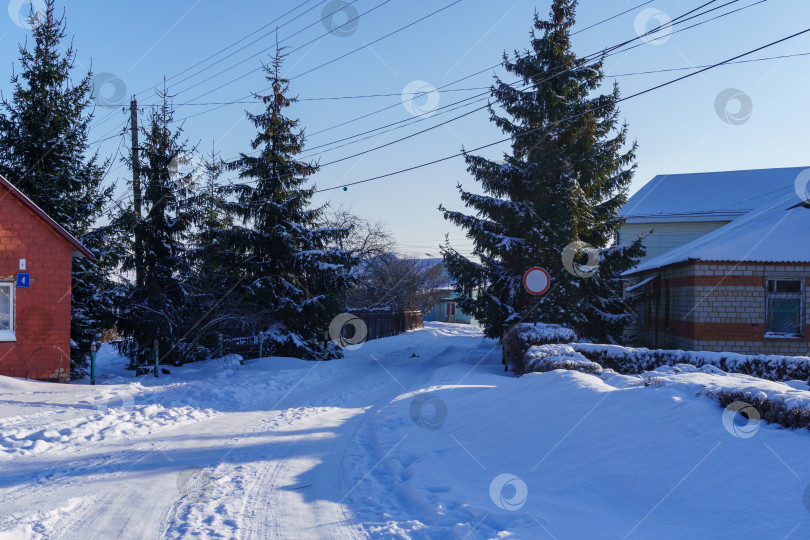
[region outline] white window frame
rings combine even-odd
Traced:
[[[15,325],[15,287],[13,282],[0,282],[0,288],[8,288],[10,297],[10,311],[9,330],[4,330],[0,329],[0,342],[16,342]]]
[[[780,276],[778,277],[766,277],[765,290],[766,297],[765,300],[765,314],[766,318],[765,323],[766,339],[772,338],[791,339],[802,339],[805,333],[804,331],[806,303],[805,278],[798,276]],[[787,294],[789,293],[773,293],[769,292],[769,282],[775,282],[784,281],[795,281],[799,282],[800,288],[800,292],[790,294],[795,294],[796,298],[800,301],[799,311],[800,323],[801,327],[798,336],[776,336],[769,332],[767,327],[769,312],[769,300],[772,295]]]

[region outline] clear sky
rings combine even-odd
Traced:
[[[528,47],[533,11],[547,14],[550,1],[510,0],[359,0],[335,3],[331,0],[246,0],[236,3],[207,0],[140,0],[136,2],[87,1],[62,3],[78,55],[77,76],[92,65],[101,94],[90,138],[105,157],[114,155],[122,138],[117,136],[130,115],[122,110],[134,92],[143,105],[156,102],[154,91],[166,76],[188,137],[206,151],[214,144],[226,159],[246,150],[254,131],[243,115],[252,104],[202,105],[236,101],[268,86],[258,69],[275,45],[275,27],[282,44],[291,48],[285,71],[301,101],[290,110],[307,130],[308,155],[324,164],[368,150],[454,118],[484,105],[476,96],[489,85],[503,52]],[[639,146],[637,171],[631,193],[657,174],[810,165],[808,150],[810,59],[810,55],[723,66],[622,103],[621,112]],[[806,0],[719,0],[708,6],[718,10],[671,28],[671,35],[606,58],[606,85],[618,81],[625,97],[695,70],[637,73],[714,64],[810,27],[810,3]],[[476,188],[459,158],[373,182],[316,194],[316,202],[351,208],[356,214],[384,221],[407,252],[436,255],[446,232],[460,252],[469,251],[472,242],[442,219],[437,206],[462,209],[455,184]],[[313,179],[319,188],[327,188],[400,170],[493,142],[503,137],[483,109],[391,146],[325,166]],[[574,50],[584,56],[633,38],[704,4],[707,0],[581,0],[578,10]],[[12,0],[0,26],[2,53],[0,88],[8,97],[12,64],[17,61],[17,45],[30,34],[13,14],[27,8],[27,2]],[[810,53],[810,33],[755,53],[745,59]],[[357,143],[333,149],[334,141],[405,120],[416,123],[388,133],[374,131]],[[107,177],[125,197],[129,172],[117,159]],[[358,14],[359,19],[330,33],[320,18],[350,2],[331,18],[336,27]],[[401,94],[439,88],[403,105]],[[507,146],[501,145],[480,152],[497,160]],[[744,9],[690,29],[678,30],[740,8]],[[590,29],[586,27],[627,10],[631,11]],[[331,100],[317,98],[373,95],[384,96]],[[386,111],[349,123],[345,123],[388,106]]]

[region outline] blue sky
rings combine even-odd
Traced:
[[[490,70],[454,84],[447,85],[498,63],[503,52],[527,47],[534,10],[546,15],[550,3],[525,0],[408,0],[358,0],[334,16],[334,25],[342,24],[354,8],[360,19],[340,32],[330,34],[320,20],[331,1],[309,0],[218,2],[207,0],[116,2],[87,0],[66,5],[68,30],[78,51],[77,74],[91,67],[101,82],[100,95],[112,106],[98,108],[91,135],[103,155],[114,155],[121,139],[115,135],[129,118],[121,109],[135,92],[141,104],[155,103],[154,91],[165,75],[179,105],[176,117],[184,119],[185,134],[207,152],[213,143],[226,159],[245,149],[254,132],[243,113],[251,104],[199,105],[235,101],[267,86],[257,68],[274,46],[276,25],[281,43],[293,49],[285,67],[294,92],[303,100],[291,110],[306,129],[310,148],[407,119],[418,123],[389,133],[374,132],[369,139],[330,151],[328,145],[304,154],[325,163],[374,148],[470,111],[483,103],[471,101],[453,112],[440,109],[430,116],[413,116],[481,93],[500,69]],[[637,172],[631,193],[657,174],[810,165],[808,150],[810,55],[721,67],[623,103],[621,117],[629,123],[630,136],[639,143]],[[691,72],[687,70],[633,75],[640,72],[713,64],[810,27],[810,3],[805,0],[737,0],[714,12],[672,29],[676,30],[739,8],[743,10],[607,58],[605,73],[617,79],[625,97]],[[438,204],[461,210],[456,184],[476,189],[460,158],[384,179],[316,195],[316,202],[346,207],[363,216],[384,221],[407,253],[436,254],[446,232],[462,253],[468,251],[472,243],[440,216]],[[498,140],[502,135],[481,110],[415,137],[326,167],[312,179],[321,189],[401,170]],[[700,6],[706,0],[583,0],[578,9],[575,50],[583,56],[637,36],[640,28],[648,29]],[[17,46],[29,33],[11,14],[25,2],[12,0],[0,29],[5,75],[0,76],[0,89],[8,96],[12,62],[17,61]],[[757,58],[810,53],[810,33],[746,57]],[[117,160],[107,177],[125,195],[128,170]],[[427,86],[440,89],[404,107],[400,93],[417,91]],[[385,93],[383,97],[306,101],[313,98],[353,96]],[[507,145],[483,149],[482,154],[498,159]],[[389,37],[375,41],[444,7],[449,7]],[[388,110],[339,127],[334,126],[389,106]],[[212,55],[265,26],[263,30],[216,56]],[[632,11],[593,28],[584,28],[626,10]]]

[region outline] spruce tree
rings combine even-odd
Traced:
[[[273,92],[266,95],[255,95],[265,106],[263,113],[246,115],[258,131],[250,146],[258,155],[242,154],[228,166],[238,173],[239,179],[230,190],[235,199],[223,207],[241,222],[224,233],[222,256],[230,262],[230,284],[241,305],[239,330],[243,332],[267,332],[268,353],[312,359],[338,356],[339,352],[331,343],[324,348],[325,334],[331,321],[341,310],[344,293],[353,282],[349,269],[358,262],[350,253],[335,246],[335,239],[349,232],[343,228],[316,227],[324,208],[309,205],[315,189],[305,185],[319,167],[296,158],[304,148],[304,134],[297,119],[291,119],[284,113],[297,99],[288,96],[289,81],[280,75],[284,54],[278,47],[272,62],[263,67]]]
[[[110,250],[107,236],[93,228],[112,192],[112,187],[102,187],[104,166],[97,153],[89,153],[88,136],[92,112],[91,72],[74,82],[72,76],[76,55],[70,43],[66,44],[65,17],[56,15],[55,0],[46,0],[46,8],[32,23],[33,43],[19,46],[20,71],[11,77],[13,89],[11,98],[0,101],[0,173],[95,254],[96,260],[75,259],[73,264],[71,373],[75,377],[84,374],[88,359],[90,343],[109,320],[111,303],[107,292],[112,284],[108,278],[110,267],[106,255]]]
[[[187,201],[192,211],[194,221],[187,253],[188,264],[191,274],[186,286],[194,293],[191,304],[196,311],[194,339],[211,354],[217,349],[217,333],[229,333],[229,323],[238,319],[239,304],[230,292],[230,273],[234,267],[234,261],[223,252],[223,236],[233,225],[233,219],[224,208],[226,189],[220,185],[220,178],[225,170],[225,164],[213,147],[211,154],[194,168],[197,177],[193,183]]]
[[[193,193],[190,200],[196,209],[195,214],[196,219],[191,257],[199,268],[199,273],[203,279],[210,279],[215,275],[219,275],[216,255],[220,248],[219,242],[223,232],[233,226],[233,220],[224,208],[226,200],[223,187],[219,185],[219,180],[226,166],[216,151],[212,148],[211,154],[203,161],[200,172],[199,185],[193,185]]]
[[[491,120],[511,138],[511,151],[505,154],[502,163],[465,153],[468,170],[483,189],[483,195],[459,188],[463,203],[475,212],[467,214],[440,207],[444,217],[465,230],[480,261],[464,258],[448,244],[443,249],[444,260],[460,294],[460,307],[483,322],[487,336],[500,339],[511,325],[524,320],[566,324],[578,331],[581,337],[601,341],[617,341],[631,317],[622,299],[620,274],[631,267],[644,252],[639,240],[630,246],[612,246],[615,231],[622,222],[617,212],[626,201],[627,191],[633,175],[636,144],[627,144],[627,124],[618,125],[619,86],[615,85],[609,94],[598,94],[603,78],[603,62],[578,58],[573,51],[570,38],[577,0],[553,0],[549,20],[542,19],[535,13],[530,49],[504,56],[504,68],[520,80],[514,87],[497,78],[491,92],[499,109],[490,104]],[[590,263],[598,256],[602,259],[594,276],[586,277],[592,269],[575,267],[576,276],[565,269],[562,260],[565,248],[578,242],[592,246]],[[532,266],[545,267],[551,276],[551,289],[540,301],[523,290],[522,276]],[[579,257],[574,262],[579,265],[585,262]]]
[[[118,329],[130,339],[121,343],[122,352],[129,358],[132,367],[151,364],[155,357],[154,340],[158,339],[161,362],[178,364],[193,357],[195,351],[189,350],[189,329],[194,325],[188,321],[199,316],[190,304],[190,292],[187,286],[190,273],[186,249],[190,227],[195,217],[188,204],[184,183],[178,181],[175,171],[177,160],[192,153],[183,137],[182,128],[173,126],[173,109],[164,90],[161,105],[150,112],[144,126],[140,127],[142,135],[139,171],[143,184],[143,217],[136,216],[130,206],[117,220],[117,226],[125,231],[131,244],[137,229],[144,254],[144,284],[130,283],[125,287],[117,322]],[[122,264],[123,271],[131,273],[135,268],[134,249],[130,249]]]

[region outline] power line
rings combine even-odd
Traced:
[[[392,105],[356,118],[311,134],[313,136],[348,124],[393,108],[398,106],[397,103]],[[441,86],[436,90],[441,90],[453,85],[471,78],[501,66],[501,62],[498,63],[456,80]],[[628,9],[591,25],[587,29],[593,28],[613,19],[617,16],[627,13]],[[226,102],[210,110],[185,117],[184,120],[190,118],[213,111],[233,103],[234,102]],[[237,101],[242,101],[251,98],[252,94],[238,99]],[[646,3],[630,9],[632,10],[647,4]],[[651,32],[655,32],[661,29],[657,29]],[[583,28],[581,31],[587,30]]]
[[[489,108],[488,104],[445,121],[415,133],[385,144],[376,146],[374,148],[321,164],[320,168],[344,161],[390,146],[422,134],[470,115],[478,111]],[[321,154],[360,142],[374,136],[369,136],[317,153]],[[607,57],[623,52],[627,49],[615,50],[614,48],[613,52],[603,55],[597,60],[592,65],[600,63]],[[579,68],[582,66],[574,66],[576,67],[556,74],[535,83],[538,84],[561,75],[572,69]],[[323,144],[314,148],[319,148],[325,146],[329,146],[339,141],[358,137],[363,134],[352,136],[330,143]],[[382,132],[387,133],[411,125],[416,122],[412,122],[406,125],[401,125],[392,129]],[[305,158],[313,157],[316,154],[308,154]],[[594,57],[597,53],[585,57],[586,62],[588,57]],[[532,85],[528,85],[518,91],[522,91]],[[488,101],[488,98],[476,100],[477,101]],[[477,95],[466,99],[468,100],[477,97]],[[512,83],[508,86],[513,86],[518,83]],[[423,120],[425,118],[419,118],[417,122]],[[371,131],[377,131],[382,128],[378,128]],[[480,95],[485,95],[489,92],[486,92]],[[689,20],[685,18],[682,22]],[[761,2],[768,0],[760,0]]]
[[[600,25],[604,23],[619,17],[623,15],[653,2],[655,0],[648,0],[643,3],[630,8],[617,14],[581,29],[574,32],[569,35],[573,36],[583,32]]]
[[[645,37],[651,33],[661,31],[661,28],[658,29],[651,31],[630,40],[623,41],[619,46],[615,46],[586,55],[582,60],[586,63],[593,60],[597,63],[601,62],[606,57],[623,52],[628,49],[620,50],[616,50],[622,44],[626,44],[638,39]],[[388,126],[384,126],[380,128],[376,128],[372,130],[340,139],[327,143],[322,144],[312,148],[308,149],[309,151],[326,146],[330,146],[339,142],[359,137],[368,133],[372,133],[393,125],[407,123],[406,125],[402,125],[394,129],[383,132],[385,133],[399,129],[407,125],[411,125],[420,121],[424,120],[424,118],[420,118],[416,120],[410,119],[403,120],[395,123]],[[344,161],[353,157],[356,157],[365,153],[379,149],[388,146],[395,143],[389,143],[380,147],[376,147],[366,152],[361,153],[357,154],[338,160],[321,165],[324,166],[341,161]],[[679,24],[687,21],[691,19],[683,19],[688,15],[701,8],[697,8],[686,13],[672,20],[676,23],[674,24]],[[372,137],[364,137],[364,138],[332,148],[331,149],[320,152],[323,153],[354,144],[363,140],[365,140]],[[563,74],[576,68],[580,66],[575,66],[559,73],[552,75],[544,80],[538,82],[543,82],[550,79]],[[488,92],[483,92],[483,93],[467,98],[461,101],[467,101],[471,99],[475,99],[477,97],[487,96]],[[445,122],[436,126],[429,128],[416,134],[424,133],[442,125],[449,123],[450,122]],[[446,109],[444,108],[450,107],[455,104],[451,104],[446,106],[438,108],[437,110]],[[411,138],[414,135],[400,139],[394,142],[399,142],[403,140]],[[700,7],[703,7],[718,0],[712,0],[704,5]],[[483,101],[488,100],[488,98],[484,98],[475,101]],[[475,110],[481,110],[488,107],[485,106]],[[456,118],[457,119],[469,115],[465,114],[461,116]],[[513,86],[519,83],[515,82],[510,84]],[[705,13],[698,14],[698,16],[704,14],[709,12],[703,12]],[[735,2],[740,0],[731,0]],[[604,51],[612,51],[607,53]],[[412,100],[416,98],[415,97],[410,99]],[[309,154],[310,157],[314,154]],[[591,25],[592,28],[595,25]]]
[[[231,66],[195,84],[184,89],[179,90],[178,94],[187,91],[219,76],[259,56],[264,53],[273,49],[273,46],[267,47]],[[313,26],[333,16],[344,8],[356,3],[357,0],[352,0],[351,2],[320,18],[314,22],[285,37],[278,42],[279,46],[293,37],[302,33]],[[177,83],[178,84],[186,81],[224,61],[230,58],[239,52],[267,37],[271,33],[268,33],[255,40],[211,65],[188,76]],[[349,24],[357,20],[360,16],[368,14],[392,0],[385,0],[385,1],[364,13],[343,23],[335,28],[340,28]],[[332,32],[328,31],[317,38],[306,43],[294,49],[291,53],[301,49],[307,45],[327,35]],[[297,19],[312,10],[308,10],[277,28],[276,31]],[[197,96],[193,101],[203,96]]]
[[[652,87],[645,90],[617,100],[617,104],[640,96],[715,68],[749,55],[810,32],[810,28],[804,30],[718,63],[709,66],[700,70]],[[313,190],[317,193],[340,189],[386,178],[460,157],[469,152],[476,152],[512,140],[511,136],[467,151],[458,153],[397,171],[358,181],[347,183],[332,187]],[[515,137],[525,136],[550,127],[544,126],[516,134]],[[583,115],[582,114],[563,119],[564,120],[572,120]],[[587,111],[586,115],[593,111]],[[559,124],[562,120],[554,123]]]
[[[615,78],[642,75],[653,74],[704,68],[705,67],[709,67],[709,65],[695,65],[697,66],[692,66],[672,68],[665,68],[661,69],[610,75],[605,76],[609,78]],[[798,57],[809,56],[810,52],[803,53],[799,53],[767,57],[730,62],[724,65],[734,65],[759,62],[772,60],[783,59]]]
[[[280,20],[289,14],[304,6],[305,4],[310,3],[308,2],[312,0],[308,0],[304,2],[303,2],[291,10],[290,10],[284,14],[265,25],[259,29],[241,39],[236,42],[212,55],[207,58],[188,68],[176,74],[169,78],[174,78],[188,71],[212,58],[225,51],[229,49],[248,38],[252,35],[254,35],[263,29],[271,25],[279,20]],[[604,23],[628,12],[643,6],[649,3],[650,2],[646,2],[644,3],[624,11],[620,12],[620,13],[607,18],[600,21],[578,31],[576,33],[582,32],[589,29],[600,25]],[[230,102],[226,102],[219,105],[213,109],[208,110],[203,113],[200,113],[188,116],[180,120],[180,121],[197,116],[201,114],[205,114],[212,111],[223,107],[226,106],[237,103],[247,99],[251,97],[251,95],[248,95],[243,98]],[[440,88],[444,88],[451,85],[471,77],[479,74],[485,71],[488,71],[500,65],[501,64],[497,64],[494,66],[490,67],[471,75],[458,80],[443,86],[443,87]],[[680,17],[674,19],[669,23],[671,24],[681,18],[700,9],[718,0],[710,0],[712,1],[706,3],[692,11],[688,12]],[[314,70],[329,64],[340,59],[341,57],[338,58],[333,60],[315,68],[303,74],[299,75],[299,77]],[[384,36],[375,41],[367,45],[370,45],[393,34],[403,30],[405,28],[402,28],[386,36]],[[104,123],[110,118],[111,118],[114,113],[111,112],[111,114],[106,116],[106,117],[101,120],[98,125],[100,125]],[[655,33],[662,30],[666,25],[663,26],[650,32],[645,33],[643,36],[638,37],[642,37],[652,33]],[[201,97],[219,89],[223,87],[221,86],[220,86],[211,91],[210,91],[205,94],[198,96],[191,101],[193,101],[200,98]],[[309,8],[311,9],[299,15],[290,21],[287,21],[284,25],[288,24],[302,15],[312,10],[314,8]],[[366,47],[362,47],[360,48],[355,50],[342,56],[344,57],[348,55],[363,49]],[[386,108],[379,111],[375,111],[375,112],[368,115],[369,116],[372,114],[377,114],[378,112],[382,112],[382,110],[386,110],[389,108],[396,107],[396,103],[395,105]],[[461,1],[462,0],[457,0],[457,1],[437,11],[440,11],[447,8],[447,7],[451,7],[454,4]],[[295,35],[317,23],[317,20],[315,24],[314,22],[313,24],[306,27],[295,34],[292,35]],[[338,125],[327,129],[333,129],[337,127],[341,127]],[[740,0],[732,0],[732,1],[728,3],[733,3]],[[366,12],[367,13],[371,11],[372,11],[377,8],[376,7]],[[227,57],[226,58],[230,57],[231,56],[236,53],[233,53]],[[421,21],[417,21],[413,23],[411,24],[415,24]],[[386,3],[391,0],[385,0],[387,1],[382,3]],[[319,133],[321,132],[319,132],[311,134],[314,135]],[[284,39],[287,39],[293,36],[287,36],[289,37]],[[256,42],[256,41],[252,42],[250,43],[252,44]],[[209,79],[201,82],[206,82],[207,80],[211,80]],[[314,7],[316,7],[321,4],[318,4]],[[242,50],[246,47],[243,47],[243,48],[239,50]],[[430,14],[428,17],[432,15],[434,14]],[[323,21],[323,18],[319,19]],[[307,43],[311,43],[313,41],[311,41]],[[355,120],[353,120],[348,123],[350,123]],[[108,134],[111,133],[113,132],[108,132]],[[343,23],[345,24],[343,25],[347,24],[349,23]],[[225,83],[227,84],[225,85],[229,84],[231,83]],[[765,0],[760,0],[763,1],[767,1]],[[728,4],[723,4],[726,5]],[[436,12],[433,13],[435,14]],[[634,38],[637,39],[639,38]],[[632,41],[634,40],[629,40]],[[208,66],[211,67],[213,66]],[[185,80],[187,79],[182,79]],[[181,92],[183,91],[182,89]],[[187,105],[189,104],[184,104]],[[107,133],[105,136],[106,137]]]
[[[604,49],[611,52],[598,51],[585,56],[572,67],[552,74],[542,80],[533,82],[534,85],[542,83],[557,77],[574,69],[581,69],[588,66],[589,62],[594,65],[601,63],[607,57],[626,51],[628,49],[621,49],[615,46]],[[410,135],[382,145],[346,157],[319,165],[323,167],[367,154],[403,141],[432,130],[469,115],[477,111],[488,107],[488,104],[484,106],[456,117],[452,119]],[[701,8],[696,8],[673,19],[674,24],[680,24],[697,17],[740,0],[732,0],[732,1],[702,13],[688,17],[686,17]],[[636,39],[642,39],[649,34],[661,31],[662,26],[655,30],[641,35],[636,38],[622,42],[625,44],[630,43]],[[722,14],[717,17],[698,23],[696,25],[704,24],[719,17],[726,16],[735,12],[733,11]],[[702,8],[718,0],[712,0],[700,6]],[[745,7],[750,7],[768,0],[762,0]],[[242,184],[257,182],[258,179],[245,182]],[[392,131],[407,126],[400,126],[388,131]],[[687,75],[691,76],[701,72],[700,71]],[[506,86],[511,86],[518,83],[511,83]],[[467,100],[475,98],[479,96],[473,96]],[[685,30],[689,28],[677,30],[680,31]],[[487,92],[480,94],[483,95],[487,94]],[[344,146],[354,143],[348,143]]]
[[[399,92],[333,96],[319,96],[307,98],[297,98],[295,102],[307,102],[353,100],[387,97],[416,96],[425,96],[429,92]],[[615,74],[605,74],[606,78],[613,78],[689,70],[702,68],[708,65],[695,65],[634,72]],[[726,65],[732,65],[798,57],[809,56],[810,52],[774,56],[730,62]],[[247,104],[256,104],[257,100],[249,100],[241,101],[234,101],[191,103],[173,103],[175,107],[188,106],[201,106]],[[444,92],[461,92],[468,91],[489,90],[490,86],[442,90]],[[395,106],[401,105],[398,102]],[[496,67],[502,64],[497,64]]]
[[[272,50],[273,47],[268,47],[213,75],[187,88],[178,91],[178,94],[205,83],[255,58],[268,51]],[[249,71],[221,85],[190,100],[195,101],[220,89],[244,78],[257,71],[262,68],[257,68]],[[382,7],[393,0],[384,0],[367,11],[352,18],[335,28],[337,29],[350,24],[362,17]],[[332,31],[328,31],[315,38],[289,51],[288,55],[298,51],[332,33]],[[283,43],[292,37],[317,24],[337,12],[331,14],[323,17],[314,23],[281,40],[279,44]]]
[[[299,78],[320,69],[367,48],[381,41],[399,33],[434,16],[443,11],[459,3],[464,0],[454,0],[453,2],[418,19],[364,45],[310,69],[289,79],[291,81]],[[190,101],[195,101],[200,98],[210,94],[227,86],[263,68],[257,68],[250,71],[194,98]],[[211,111],[204,111],[206,112],[185,117],[184,119],[191,118]],[[387,3],[392,0],[385,0],[382,4],[371,9],[375,9]],[[269,90],[271,88],[266,88],[259,91],[259,93]],[[251,96],[245,96],[239,100],[248,98]]]
[[[244,41],[250,37],[269,27],[296,10],[313,0],[306,0],[297,6],[237,41],[202,60],[178,73],[166,79],[167,82],[193,69],[233,47]],[[323,0],[308,10],[303,12],[289,21],[276,28],[276,30],[285,26],[298,18],[316,8],[328,0]],[[272,33],[272,31],[262,35],[259,39],[254,41],[233,53],[234,54],[255,43]],[[188,77],[178,82],[178,84],[188,79]],[[215,63],[204,69],[210,69]],[[196,72],[193,76],[200,72]]]
[[[305,0],[292,9],[239,40],[213,54],[201,61],[166,79],[170,80],[188,71],[213,58],[225,51],[240,43],[251,36],[272,25],[288,15],[302,7],[313,0]],[[115,111],[112,111],[99,121],[96,125],[99,126],[105,123],[114,116]],[[154,85],[142,91],[145,92],[153,88],[158,85]],[[327,0],[322,0],[321,4]]]
[[[319,145],[308,150],[312,150],[327,146],[331,146],[338,143],[352,139],[357,139],[356,140],[321,152],[322,153],[330,151],[363,141],[372,137],[365,137],[361,139],[357,138],[370,133],[376,132],[391,126],[401,124],[406,124],[384,132],[385,133],[423,121],[425,117],[421,117],[416,119],[408,119],[371,130],[333,141]],[[469,115],[476,111],[481,110],[487,107],[488,105],[456,117],[450,120],[402,138],[387,144],[373,148],[369,150],[355,154],[323,164],[322,166],[326,166],[353,158],[367,153],[373,151],[395,144],[432,130]],[[666,25],[664,25],[654,30],[641,35],[604,50],[593,53],[583,58],[587,61],[589,57],[593,58],[598,56],[597,55],[601,56],[600,60],[608,56],[634,48],[643,44],[644,43],[622,50],[618,50],[621,45],[630,43],[635,40],[644,38],[651,34],[652,34],[662,31]],[[740,0],[733,0],[704,12],[688,17],[687,16],[713,3],[718,0],[712,0],[709,2],[705,3],[698,7],[672,20],[669,24],[669,26],[682,23],[711,12],[736,2]],[[722,17],[729,15],[737,11],[765,2],[766,0],[761,0],[757,2],[730,12],[724,13],[709,20],[703,21],[689,27],[675,31],[683,31],[716,19]],[[420,21],[450,7],[462,0],[458,0],[408,25],[377,40],[378,41],[384,38],[415,24]],[[327,65],[359,50],[365,48],[364,46],[353,51],[310,70],[311,71]],[[478,96],[473,96],[461,101],[467,101]],[[414,93],[414,97],[410,99],[415,99],[416,95],[422,95],[422,93]],[[342,123],[344,125],[357,120],[357,119]],[[489,93],[485,92],[479,95],[481,97]],[[589,28],[591,28],[601,23],[601,22],[590,26]],[[333,128],[329,128],[316,133],[320,133]],[[442,109],[456,104],[450,104],[449,106],[442,107],[439,109]],[[453,84],[458,81],[455,81],[444,86],[447,86]],[[619,14],[620,15],[625,13],[630,10],[626,10]],[[455,110],[461,107],[456,107],[449,110]],[[603,22],[612,19],[609,18],[602,21]],[[301,76],[309,72],[306,72],[298,76]],[[186,117],[187,118],[198,115],[199,114]],[[612,51],[609,53],[605,53],[605,51]],[[663,72],[664,70],[655,70]],[[482,101],[485,99],[481,99],[477,101]],[[366,117],[370,115],[365,115],[362,117]],[[490,68],[486,68],[485,72]],[[230,102],[222,105],[230,104]],[[338,98],[330,98],[333,99],[340,99]],[[611,17],[614,18],[618,15]],[[640,6],[631,9],[635,9]],[[586,30],[587,29],[580,30],[582,31]],[[211,111],[205,111],[206,113]],[[397,106],[398,104],[392,105]]]
[[[597,58],[602,55],[608,56],[628,51],[632,48],[643,45],[643,43],[627,49],[619,50],[615,49],[639,39],[642,39],[662,30],[666,27],[663,26],[631,39],[625,41],[617,45],[584,56],[583,60],[588,61]],[[311,133],[310,136],[314,136],[360,120],[379,113],[400,106],[399,102],[383,108],[343,122],[315,132]],[[670,23],[679,24],[689,19],[684,20],[679,22],[679,20],[696,10],[692,10],[674,19]],[[461,79],[454,81],[436,89],[437,91],[471,77],[472,76],[468,76]],[[489,67],[472,75],[474,76],[502,65],[500,62],[494,66]],[[697,24],[703,24],[720,17],[732,14],[735,12],[730,12]],[[676,33],[694,27],[694,26],[678,30],[671,33]],[[611,17],[593,25],[591,27],[611,19]],[[718,0],[713,0],[702,6],[705,6]],[[756,3],[760,3],[769,0],[761,0]],[[486,92],[478,95],[481,96],[486,95]],[[757,4],[753,4],[745,7],[751,7]],[[731,0],[735,2],[740,0]],[[697,15],[703,15],[704,13]],[[559,74],[567,72],[565,71]]]
[[[434,117],[423,116],[416,119],[407,119],[340,139],[312,147],[308,148],[302,158],[306,159],[357,143],[374,137],[378,135],[388,133],[395,130],[394,129],[383,131],[379,133],[375,133],[387,127],[393,126],[405,122],[411,122],[406,126],[400,126],[398,129],[402,127],[407,127],[414,124]],[[605,75],[605,77],[612,78],[663,73],[678,71],[694,70],[710,66],[708,65],[691,66],[644,71],[640,72],[611,75]],[[798,53],[796,54],[784,55],[731,62],[724,65],[734,65],[772,60],[806,56],[810,56],[810,53]],[[365,135],[371,133],[375,134],[365,137],[318,152],[310,153],[314,150]],[[461,106],[452,108],[439,114],[442,114],[468,106],[476,102],[472,102]],[[455,101],[454,105],[460,103]]]

